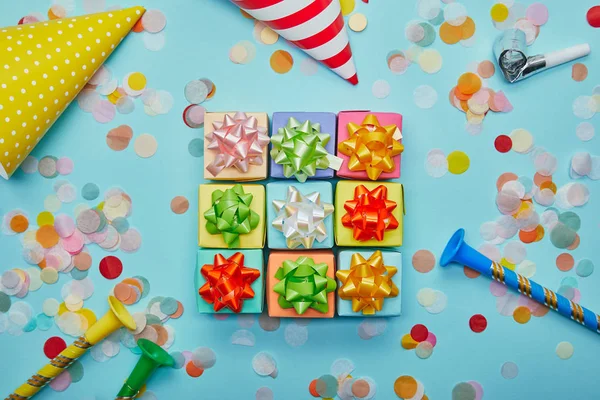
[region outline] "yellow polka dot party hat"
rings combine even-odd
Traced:
[[[10,177],[90,79],[146,11],[142,6],[125,9],[4,28],[0,29],[0,175],[6,179]]]

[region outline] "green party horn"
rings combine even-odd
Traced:
[[[137,345],[142,352],[141,356],[133,370],[116,396],[116,400],[122,400],[135,399],[143,385],[148,380],[155,370],[162,366],[168,366],[173,367],[174,363],[173,359],[163,348],[147,339],[138,339]]]

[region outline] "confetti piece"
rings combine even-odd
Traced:
[[[338,382],[337,378],[331,375],[323,375],[316,380],[315,389],[316,393],[320,396],[324,398],[332,398],[336,396],[338,388]]]
[[[213,350],[209,348],[205,347],[199,347],[193,351],[192,362],[198,367],[203,369],[207,369],[211,368],[215,365],[216,361],[216,356]]]
[[[493,76],[495,72],[495,68],[494,64],[490,61],[489,60],[485,60],[478,64],[477,71],[478,74],[483,78],[487,79]]]
[[[416,348],[418,344],[418,342],[413,339],[410,334],[406,334],[402,337],[401,342],[401,344],[403,348],[408,350]]]
[[[440,27],[439,32],[440,38],[444,43],[452,45],[457,43],[462,40],[462,30],[460,26],[456,26],[452,25],[445,21]]]
[[[145,30],[151,33],[157,33],[161,31],[165,28],[166,24],[166,18],[164,14],[160,10],[154,9],[150,9],[145,12],[141,19],[141,22]]]
[[[531,317],[531,312],[528,307],[520,306],[515,309],[513,313],[513,317],[515,321],[521,324],[526,324],[524,323],[530,322],[529,321]]]
[[[587,78],[588,74],[588,69],[584,64],[580,63],[574,63],[572,67],[572,79],[577,82],[579,82],[583,81]]]
[[[477,271],[472,269],[465,266],[463,269],[465,276],[471,279],[474,279],[480,276],[480,273]]]
[[[454,151],[449,154],[447,158],[448,162],[448,171],[453,174],[462,174],[467,171],[470,165],[470,160],[467,154],[461,151]]]
[[[476,314],[471,317],[469,321],[469,325],[471,330],[476,333],[480,333],[484,331],[487,327],[487,320],[483,315],[479,314]]]
[[[173,213],[178,214],[183,214],[188,210],[189,206],[189,201],[183,196],[177,196],[172,199],[171,204],[170,206]]]
[[[133,136],[133,131],[131,127],[127,125],[121,125],[118,127],[110,130],[106,136],[106,140],[108,147],[115,151],[121,151],[127,148]]]
[[[412,328],[410,332],[411,338],[417,342],[421,342],[425,340],[427,338],[428,334],[428,330],[424,325],[420,324],[415,324]]]
[[[433,352],[433,348],[432,344],[426,341],[419,342],[415,349],[415,354],[421,359],[425,359],[429,358],[432,354]]]
[[[65,341],[59,337],[55,336],[46,340],[43,349],[45,355],[50,359],[54,358],[64,350],[67,346]]]
[[[427,155],[425,162],[425,168],[428,175],[435,178],[439,178],[445,175],[448,171],[448,161],[443,151],[439,149],[432,149]]]
[[[436,291],[430,288],[422,288],[424,289],[420,289],[417,293],[417,300],[420,305],[424,307],[428,307],[432,306],[435,302],[436,298]]]
[[[436,73],[440,71],[442,67],[443,61],[441,54],[437,50],[433,49],[427,49],[422,52],[418,58],[419,65],[423,71],[427,73],[432,74]]]
[[[594,27],[595,28],[600,28],[600,5],[598,6],[594,6],[590,8],[586,14],[586,18],[590,26]]]
[[[340,0],[341,12],[343,16],[347,16],[348,15],[354,10],[355,6],[355,0]]]
[[[512,140],[509,136],[505,135],[498,135],[494,141],[494,145],[497,151],[501,153],[505,153],[509,152],[512,148]]]
[[[539,26],[544,25],[548,21],[549,15],[548,8],[544,4],[540,3],[533,3],[527,8],[526,13],[526,18],[534,24],[534,25]]]
[[[252,362],[252,367],[256,374],[260,376],[269,376],[275,373],[277,369],[276,363],[271,354],[264,352],[259,352],[253,357]]]
[[[270,56],[270,65],[273,70],[274,71],[279,74],[284,74],[290,71],[292,67],[294,62],[292,57],[290,53],[286,51],[282,50],[277,50]]]
[[[434,88],[428,85],[421,85],[416,88],[413,93],[414,101],[418,108],[425,109],[429,109],[433,107],[437,101],[438,95]]]
[[[100,262],[99,268],[101,275],[107,279],[116,279],[122,273],[123,267],[122,263],[120,259],[114,256],[105,256]]]
[[[505,21],[508,17],[509,15],[509,11],[508,7],[504,4],[500,3],[496,3],[498,4],[493,5],[490,11],[491,17],[493,21],[497,22],[501,22]]]
[[[465,400],[470,399],[474,400],[476,397],[476,392],[474,387],[470,383],[462,382],[455,385],[452,391],[452,400]]]
[[[58,392],[60,392],[64,391],[69,387],[72,382],[70,372],[67,369],[50,382],[49,386],[54,390]]]
[[[592,260],[588,259],[582,259],[577,263],[576,272],[578,276],[583,277],[589,277],[594,271],[594,265]]]
[[[367,26],[367,19],[365,15],[361,13],[356,13],[351,16],[350,17],[348,21],[348,25],[351,30],[355,32],[362,32]]]
[[[382,99],[388,97],[390,93],[391,89],[391,87],[389,83],[385,80],[378,80],[373,83],[372,90],[372,92],[375,97],[379,99]]]
[[[146,158],[152,157],[156,153],[158,145],[155,137],[149,134],[142,134],[137,137],[134,143],[134,148],[136,153],[139,157]]]
[[[412,258],[412,262],[414,269],[421,273],[427,273],[431,271],[435,266],[435,261],[436,263],[435,256],[428,250],[423,249],[416,252],[415,253]]]
[[[190,377],[197,378],[201,376],[204,372],[204,369],[201,368],[195,365],[194,362],[191,361],[186,364],[185,369],[186,367],[186,372]]]
[[[235,345],[245,346],[252,347],[255,345],[256,341],[255,337],[253,333],[247,330],[238,330],[233,333],[231,337],[231,343]]]
[[[304,345],[308,339],[308,331],[307,327],[299,325],[295,323],[293,323],[285,327],[284,336],[286,343],[292,347],[298,347]],[[328,397],[327,395],[323,397]]]
[[[518,153],[526,153],[530,151],[533,146],[534,140],[533,142],[533,137],[530,132],[524,129],[520,128],[512,131],[510,135],[511,140],[513,145],[512,150]]]
[[[480,383],[479,383],[475,381],[468,381],[468,382],[475,390],[475,396],[474,400],[482,400],[483,398],[483,388]]]
[[[436,299],[433,305],[429,307],[425,307],[426,311],[427,311],[431,314],[438,314],[445,310],[445,309],[447,305],[447,298],[446,294],[440,291],[437,290],[435,291],[436,295]]]
[[[236,64],[247,64],[251,62],[255,58],[256,52],[256,48],[254,44],[248,41],[241,41],[232,47],[229,54],[229,57],[232,62]]]
[[[519,372],[518,367],[515,363],[511,362],[506,362],[502,365],[501,370],[501,375],[506,379],[513,379],[517,377]]]
[[[591,123],[587,122],[582,122],[577,126],[576,130],[576,134],[579,139],[583,141],[588,141],[592,139],[594,137],[595,133],[595,129],[593,125]]]
[[[257,390],[257,391],[255,396],[256,400],[272,400],[274,399],[274,395],[271,389],[267,387],[262,387]]]
[[[561,253],[556,259],[556,265],[558,269],[564,272],[571,270],[574,266],[575,261],[572,255],[568,253]]]
[[[561,359],[564,360],[571,358],[574,352],[574,349],[573,345],[569,342],[563,341],[558,344],[555,351],[557,356]]]
[[[400,398],[405,399],[410,399],[414,397],[417,392],[417,381],[411,376],[405,376],[407,375],[398,377],[394,383],[394,391],[396,395]]]
[[[444,13],[444,17],[445,21],[451,25],[456,26],[460,26],[466,21],[467,17],[467,11],[464,5],[458,2],[454,2],[449,4],[445,7],[443,11]]]

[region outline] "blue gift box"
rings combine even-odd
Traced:
[[[330,134],[330,141],[324,146],[329,154],[336,155],[336,147],[337,117],[335,113],[321,112],[274,112],[272,118],[272,126],[271,135],[278,134],[278,129],[286,126],[290,117],[297,119],[301,124],[308,120],[312,123],[319,123],[321,126],[320,132]],[[274,178],[281,178],[286,179],[283,173],[283,169],[282,165],[276,164],[271,156],[270,158],[270,176]],[[326,169],[317,169],[316,175],[307,179],[328,179],[334,177],[334,170],[330,168]],[[269,148],[272,149],[272,143]],[[294,179],[293,176],[288,179]]]
[[[302,195],[306,196],[314,192],[319,192],[321,202],[333,204],[333,190],[330,182],[311,181],[302,183],[289,181],[287,182],[274,182],[266,184],[267,200],[267,244],[269,249],[289,249],[286,243],[286,239],[283,233],[275,228],[272,223],[277,218],[278,214],[273,204],[273,200],[286,201],[289,187],[295,187]],[[313,246],[309,249],[329,249],[333,247],[334,243],[333,221],[334,215],[333,213],[325,218],[324,222],[326,229],[327,236],[322,242],[314,241]],[[305,250],[305,246],[301,245],[295,250]]]
[[[338,292],[336,298],[336,307],[339,316],[356,317],[380,317],[401,316],[401,302],[402,290],[401,286],[402,280],[402,257],[400,252],[388,250],[381,250],[383,257],[384,265],[397,268],[397,273],[391,278],[400,291],[396,297],[389,297],[384,299],[382,310],[372,315],[365,315],[361,312],[354,312],[352,309],[352,300],[342,300],[339,295],[339,291],[342,286],[342,282],[337,278]],[[361,251],[349,250],[341,250],[338,255],[337,271],[350,269],[352,254],[357,253],[368,260],[376,249],[369,249],[367,250],[361,249]]]
[[[232,250],[224,249],[199,249],[197,253],[197,261],[194,279],[198,312],[202,314],[226,313],[231,314],[235,313],[227,307],[225,307],[215,313],[213,305],[207,302],[198,294],[199,289],[207,282],[201,273],[202,266],[206,264],[213,264],[215,255],[221,253],[226,259],[238,252],[244,254],[244,267],[256,269],[260,271],[260,276],[250,285],[256,295],[251,299],[243,300],[242,309],[240,313],[249,314],[262,313],[264,301],[265,279],[263,249],[257,249]]]

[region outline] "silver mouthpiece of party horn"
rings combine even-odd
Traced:
[[[549,53],[532,56],[527,57],[527,46],[525,33],[517,29],[509,29],[499,36],[494,45],[494,55],[499,66],[506,80],[513,83],[526,78],[539,72],[574,60],[586,56],[591,52],[589,44],[582,44]]]

